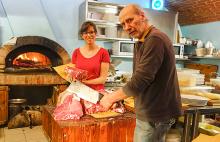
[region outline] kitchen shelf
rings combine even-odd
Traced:
[[[91,0],[87,0],[87,2],[91,5],[98,6],[102,7],[100,6],[105,7],[110,7],[114,6],[119,7],[117,6],[124,7],[126,6],[124,5],[116,4],[114,3],[102,2]]]
[[[211,90],[215,89],[215,87],[203,85],[199,86],[193,86],[181,87],[179,88],[186,90]]]
[[[109,26],[120,26],[120,22],[110,22],[106,20],[102,20],[89,18],[86,20],[92,21],[90,22],[94,22],[98,25]]]
[[[133,58],[133,56],[127,55],[111,55],[112,58]],[[192,61],[190,59],[184,58],[176,58],[176,61]]]
[[[189,59],[207,59],[220,60],[220,57],[218,56],[209,56],[211,57],[207,56],[201,56],[203,57],[197,56],[191,56],[193,57],[189,57]]]
[[[124,5],[123,5],[112,3],[102,2],[96,1],[86,0],[80,5],[79,20],[79,25],[86,21],[90,21],[96,24],[97,31],[97,35],[102,35],[97,37],[98,40],[106,41],[110,41],[112,42],[121,40],[124,41],[131,41],[131,40],[128,34],[125,32],[120,24],[119,19],[119,13],[122,8],[126,6]],[[81,39],[80,35],[79,38]]]
[[[175,58],[177,62],[178,61],[190,61],[190,59],[186,58]]]
[[[220,60],[220,57],[215,56],[211,57],[205,56],[199,57],[201,56],[190,56],[192,57],[184,58],[176,58],[176,61],[189,61],[198,60],[207,59],[216,60]]]

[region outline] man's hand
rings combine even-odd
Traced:
[[[110,93],[106,93],[100,92],[103,93],[104,97],[100,100],[100,104],[104,107],[105,110],[108,110],[113,104],[114,103],[118,101],[122,100],[128,97],[129,96],[126,96],[122,89],[123,88],[119,88],[119,89],[109,94]]]
[[[104,95],[100,101],[100,105],[104,108],[104,112],[105,111],[109,110],[113,103],[112,101],[111,103],[111,94],[104,92],[100,92]]]

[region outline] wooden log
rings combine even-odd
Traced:
[[[52,142],[132,142],[133,140],[133,134],[135,126],[135,116],[132,112],[128,112],[122,115],[116,117],[106,118],[96,119],[88,115],[84,116],[79,120],[54,121],[53,116],[52,117],[53,108],[45,107],[44,106],[43,113],[43,127],[45,132],[50,138]]]

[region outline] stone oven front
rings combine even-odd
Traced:
[[[53,98],[55,94],[61,91],[60,89],[68,83],[63,79],[54,71],[52,67],[61,65],[66,64],[70,62],[70,58],[66,50],[56,42],[44,37],[36,36],[25,36],[21,37],[13,38],[5,44],[0,48],[0,101],[1,99],[0,108],[0,124],[4,124],[8,121],[9,109],[8,110],[9,105],[8,100],[17,99],[24,99],[26,100],[25,104],[33,106],[34,105],[45,105],[49,99]]]

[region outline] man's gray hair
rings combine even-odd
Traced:
[[[125,7],[131,7],[135,14],[139,14],[138,15],[143,13],[145,17],[145,21],[148,21],[148,19],[145,12],[143,8],[137,4],[129,4]]]
[[[142,7],[141,7],[137,4],[128,4],[127,6],[132,8],[136,14],[139,14],[143,12],[144,14],[144,11]]]

